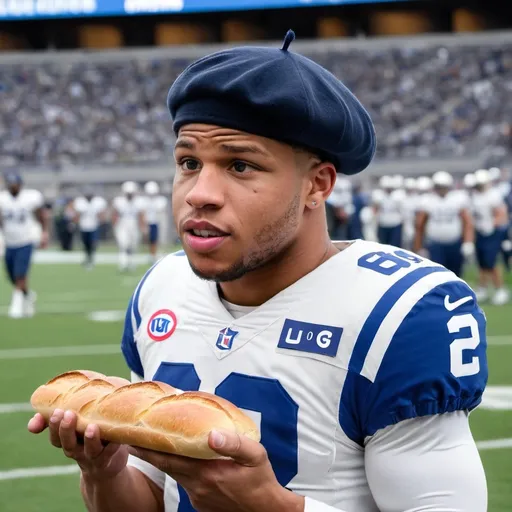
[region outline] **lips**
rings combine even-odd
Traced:
[[[200,221],[188,220],[183,226],[185,233],[183,240],[192,250],[198,253],[207,253],[212,251],[217,248],[230,236],[229,233],[206,221]]]

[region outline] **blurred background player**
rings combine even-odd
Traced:
[[[354,207],[352,199],[352,184],[346,177],[339,176],[336,181],[332,192],[326,203],[326,208],[328,223],[328,228],[330,236],[332,240],[347,240],[349,236],[349,225],[350,219],[354,211]]]
[[[5,246],[5,264],[8,277],[14,288],[8,313],[9,317],[14,318],[30,317],[34,315],[35,309],[35,293],[29,289],[28,278],[34,245],[36,244],[35,227],[37,221],[41,226],[39,246],[45,248],[48,242],[48,219],[46,214],[43,195],[37,190],[23,188],[23,181],[20,175],[13,173],[8,173],[5,178],[5,183],[7,190],[0,192],[0,214]]]
[[[419,206],[413,250],[418,253],[426,245],[430,259],[444,266],[460,277],[462,273],[464,259],[472,256],[475,252],[473,224],[468,203],[461,194],[453,189],[454,181],[452,176],[447,172],[439,171],[432,178],[434,189],[427,200],[423,200]],[[429,241],[425,245],[425,239]]]
[[[416,217],[418,206],[417,179],[410,177],[404,179],[404,189],[406,194],[403,203],[403,244],[404,248],[411,250],[413,246],[414,237],[415,233]]]
[[[114,198],[112,205],[112,223],[119,252],[119,271],[125,271],[135,269],[134,255],[140,242],[141,236],[146,230],[146,225],[144,217],[144,201],[138,194],[138,185],[132,181],[128,181],[122,184],[122,195]]]
[[[510,241],[510,236],[509,229],[511,225],[512,205],[512,187],[510,182],[499,167],[494,167],[489,169],[489,174],[491,181],[491,187],[497,190],[503,199],[507,212],[507,222],[501,228],[503,239],[500,253],[507,272],[510,272],[510,264],[512,256],[512,244]]]
[[[74,202],[73,206],[75,213],[75,221],[78,225],[80,230],[82,242],[85,253],[84,265],[88,270],[94,267],[94,259],[97,246],[98,234],[99,226],[106,220],[107,201],[102,197],[95,195],[91,188],[87,188],[83,196],[77,197]]]
[[[402,247],[403,223],[403,211],[404,193],[401,189],[403,184],[403,180],[401,176],[383,176],[379,182],[380,191],[372,197],[377,219],[377,234],[379,243],[393,245],[398,247]]]
[[[160,191],[158,183],[152,181],[145,183],[144,190],[146,196],[144,204],[144,209],[145,221],[147,225],[149,248],[150,254],[153,262],[157,261],[158,244],[160,236],[160,231],[161,215],[165,212],[168,203],[167,198],[162,195],[159,195]]]
[[[502,305],[509,301],[509,292],[505,287],[501,271],[496,262],[501,249],[504,236],[503,229],[507,222],[506,207],[502,196],[496,189],[491,187],[491,181],[488,170],[482,169],[475,172],[475,187],[471,197],[472,209],[476,233],[476,253],[479,269],[479,284],[476,294],[479,300],[488,300],[488,286],[492,283],[495,289],[492,303],[496,305]]]

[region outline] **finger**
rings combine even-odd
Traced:
[[[96,424],[91,424],[87,426],[84,435],[84,453],[85,457],[92,460],[97,458],[101,455],[104,450],[104,447],[101,441],[99,428]]]
[[[77,421],[76,415],[71,411],[66,411],[60,424],[59,431],[60,441],[64,452],[66,456],[73,458],[74,454],[77,444],[76,425]]]
[[[29,421],[27,427],[30,432],[36,434],[43,432],[46,429],[47,425],[46,421],[43,416],[39,413],[36,413]]]
[[[267,460],[267,454],[265,448],[261,444],[235,432],[212,430],[209,436],[209,447],[221,455],[230,457],[240,464],[248,466],[258,466]]]
[[[64,412],[60,409],[56,409],[50,419],[49,426],[49,435],[51,444],[56,447],[60,448],[62,447],[59,432],[60,424],[63,418]]]
[[[184,475],[188,476],[197,474],[199,463],[204,461],[199,461],[195,459],[164,453],[157,452],[152,450],[145,449],[138,447],[129,446],[128,450],[130,454],[145,461],[170,475]]]

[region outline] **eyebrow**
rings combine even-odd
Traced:
[[[258,146],[247,144],[249,145],[239,145],[221,144],[220,146],[222,150],[228,153],[235,154],[248,153],[257,154],[265,156],[269,156],[268,152]]]
[[[222,144],[221,143],[220,147],[224,152],[232,154],[239,154],[246,153],[259,154],[268,157],[269,153],[263,149],[258,146],[249,144],[242,145]],[[197,146],[191,141],[182,139],[177,141],[175,145],[175,149],[181,148],[185,149],[194,150]]]

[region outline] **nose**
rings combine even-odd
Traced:
[[[205,166],[197,174],[193,186],[187,194],[186,201],[189,205],[197,209],[218,209],[222,207],[224,203],[224,190],[225,182],[222,176],[222,172],[213,166]]]

